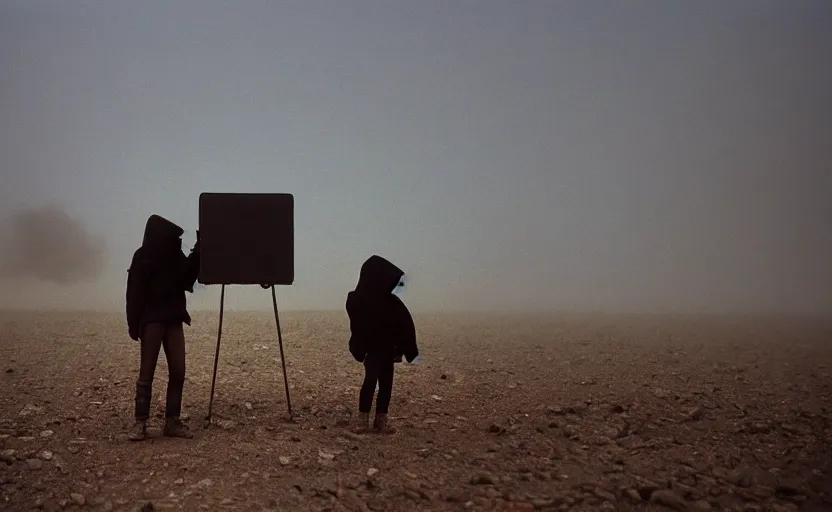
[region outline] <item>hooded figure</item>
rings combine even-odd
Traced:
[[[359,404],[359,431],[367,430],[370,411],[377,383],[378,391],[374,428],[383,432],[391,433],[396,430],[389,426],[387,419],[392,390],[394,363],[401,360],[402,354],[410,363],[419,355],[413,319],[404,303],[393,292],[400,284],[404,272],[386,259],[373,254],[362,266],[358,283],[354,291],[347,293],[346,310],[349,317],[351,334],[349,342],[349,350],[353,357],[365,365],[365,376],[360,393]]]
[[[179,421],[185,373],[185,348],[183,324],[190,325],[191,319],[186,306],[186,291],[193,293],[193,286],[199,274],[199,234],[190,255],[186,256],[181,250],[183,229],[158,215],[151,215],[146,224],[142,246],[135,251],[128,274],[126,294],[126,312],[129,336],[141,344],[141,359],[139,375],[136,385],[135,406],[135,426],[128,438],[137,441],[146,437],[146,423],[149,417],[153,379],[160,349],[164,348],[169,370],[169,380],[167,390],[165,436],[192,438],[186,426]]]

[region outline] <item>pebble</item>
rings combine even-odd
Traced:
[[[732,471],[727,477],[726,480],[732,484],[739,487],[746,488],[751,487],[753,483],[753,476],[750,471],[742,469]]]
[[[33,470],[40,470],[43,466],[43,461],[39,459],[27,459],[26,463],[27,463],[28,467]]]
[[[611,502],[617,501],[616,500],[615,496],[611,493],[600,488],[594,488],[594,495],[603,500]]]
[[[54,435],[54,431],[50,430],[45,430],[40,433],[41,438],[42,437],[44,438],[53,436]]]
[[[326,452],[319,450],[319,454],[318,455],[320,460],[325,461],[330,461],[334,460],[335,456],[334,454]]]
[[[671,490],[661,489],[653,492],[650,497],[650,501],[655,504],[661,505],[678,511],[683,511],[688,510],[688,503]]]
[[[378,474],[379,470],[376,468],[375,468],[372,467],[367,470],[367,475],[368,477],[372,477]]]
[[[704,414],[704,411],[702,407],[696,407],[688,412],[687,415],[687,419],[690,421],[696,421],[702,418]]]
[[[280,456],[279,459],[280,464],[284,466],[288,465],[292,462],[291,461],[290,457],[286,456]]]
[[[494,485],[496,481],[495,477],[487,473],[482,473],[477,475],[472,478],[471,483],[475,485]]]
[[[53,459],[53,455],[52,451],[44,450],[40,455],[43,460],[48,461],[52,460]]]
[[[7,449],[0,452],[0,459],[8,464],[13,464],[16,458],[16,451],[12,449]]]
[[[77,504],[79,506],[84,506],[86,502],[86,499],[84,495],[79,493],[72,493],[71,492],[70,497],[73,503]]]
[[[213,483],[211,479],[206,478],[206,479],[201,480],[196,484],[191,487],[200,488],[204,488],[211,487]]]

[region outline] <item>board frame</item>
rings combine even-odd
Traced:
[[[200,255],[200,270],[198,282],[204,285],[259,285],[263,286],[284,285],[293,285],[295,277],[294,259],[294,196],[290,193],[236,193],[202,192],[199,197]],[[276,247],[284,243],[288,248],[267,251],[280,262],[272,273],[266,272],[256,277],[244,277],[241,270],[225,272],[217,269],[218,265],[211,255],[217,252],[229,251],[229,247],[239,242],[251,246],[253,240],[259,236],[273,237],[271,243]],[[279,232],[270,234],[257,233],[254,227],[231,233],[231,229],[227,225],[217,231],[221,234],[216,234],[211,224],[217,221],[215,209],[228,208],[236,208],[268,212],[270,206],[271,202],[276,213],[285,217],[274,221],[274,227],[278,228]],[[250,263],[262,266],[262,258],[267,256],[251,258]],[[217,240],[214,236],[225,236],[226,240]],[[205,266],[209,268],[206,276]]]

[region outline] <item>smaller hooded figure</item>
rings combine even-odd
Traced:
[[[186,291],[193,293],[193,287],[199,273],[199,234],[190,255],[186,256],[182,251],[182,228],[158,215],[153,215],[147,220],[142,245],[134,253],[128,275],[126,294],[126,312],[129,336],[136,341],[140,341],[140,366],[135,395],[135,424],[129,435],[129,440],[140,441],[146,437],[146,424],[149,417],[154,375],[160,349],[164,348],[169,371],[169,377],[166,399],[166,419],[163,434],[172,437],[191,438],[192,434],[180,420],[182,397],[185,375],[185,346],[183,324],[190,325],[191,319],[186,306]]]
[[[350,354],[365,365],[365,376],[359,396],[359,420],[358,431],[368,431],[370,411],[377,386],[376,414],[372,427],[381,433],[392,433],[396,430],[388,424],[388,411],[391,398],[395,362],[400,362],[403,355],[409,363],[419,355],[414,324],[410,313],[400,298],[393,293],[401,284],[404,272],[389,261],[377,255],[373,255],[363,263],[357,287],[347,295],[346,310],[349,317],[351,334],[349,345]]]

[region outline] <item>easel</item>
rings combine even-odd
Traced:
[[[290,420],[293,419],[287,373],[286,369],[280,324],[276,298],[275,285],[261,285],[262,288],[271,288],[274,314],[276,324],[280,353],[288,411]],[[222,284],[221,291],[218,332],[212,378],[211,392],[206,420],[206,427],[210,424],[212,416],[212,409],[220,348],[224,310],[224,298],[225,284]]]

